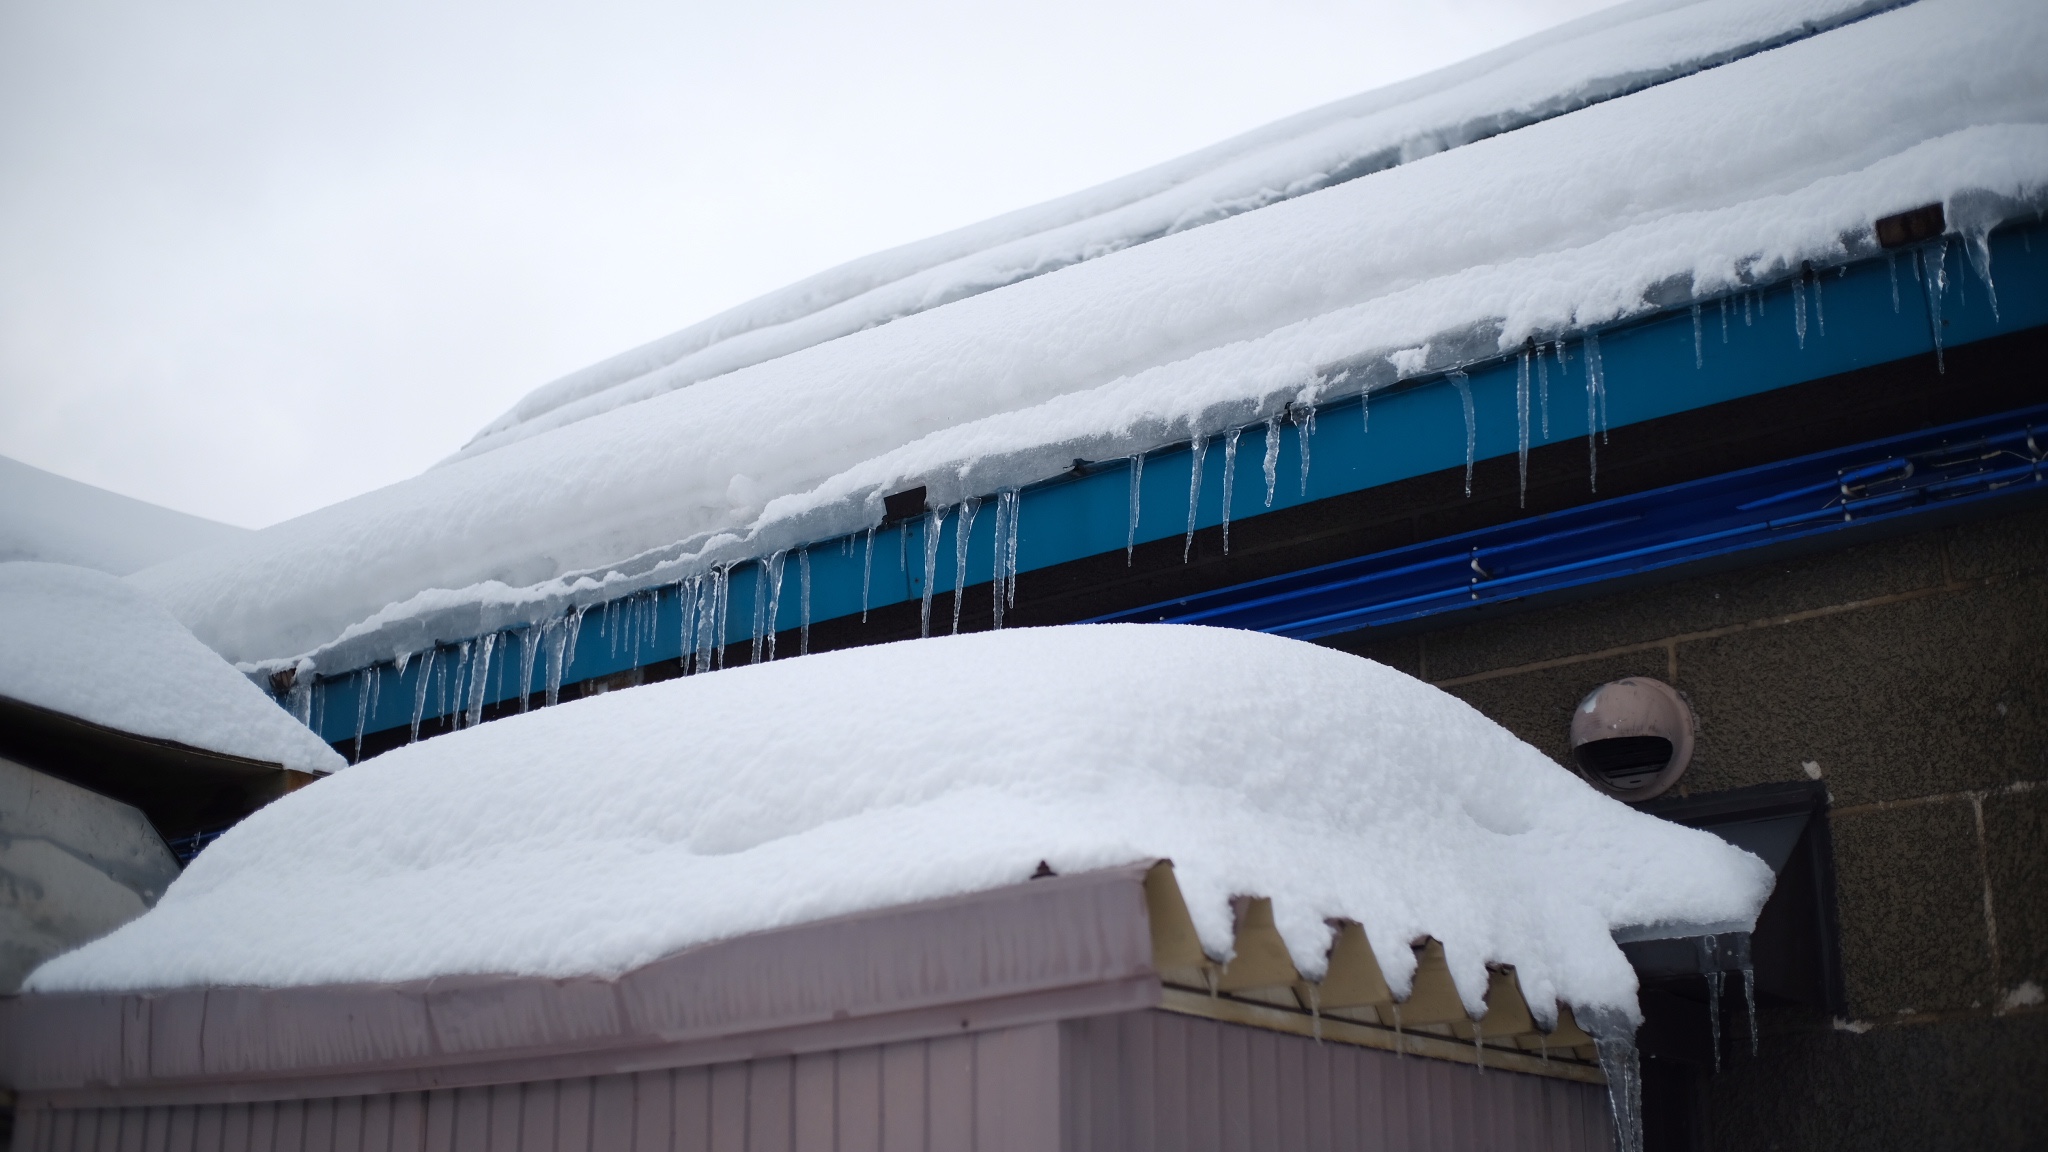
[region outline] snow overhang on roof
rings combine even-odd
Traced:
[[[7,716],[7,749],[28,742],[41,749],[82,749],[86,758],[155,761],[167,771],[191,771],[228,778],[283,768],[306,773],[327,773],[344,765],[342,758],[197,639],[157,603],[121,579],[90,569],[34,562],[0,564],[0,708]]]
[[[1557,1004],[1632,1021],[1636,980],[1614,937],[1748,929],[1773,884],[1767,865],[1715,837],[1648,817],[1604,797],[1452,696],[1365,659],[1256,633],[1168,626],[1109,625],[1021,630],[848,650],[578,701],[383,755],[268,805],[209,847],[148,915],[34,972],[26,987],[36,993],[389,983],[492,974],[603,980],[709,942],[1017,883],[1043,863],[1064,875],[1171,857],[1185,904],[1154,894],[1159,970],[1170,984],[1233,991],[1303,988],[1363,1026],[1388,1024],[1398,1000],[1407,1025],[1454,1025],[1504,1004],[1500,972],[1514,970],[1515,1017],[1554,1030]],[[1535,1033],[1497,1022],[1501,1038]]]
[[[1130,455],[1352,396],[1699,299],[1709,300],[1878,254],[1877,219],[1937,202],[1987,277],[1990,228],[2034,209],[2048,183],[2048,87],[2039,80],[2048,14],[2014,0],[1928,0],[1868,16],[1869,6],[1730,3],[1624,8],[1505,52],[1495,69],[1464,68],[1296,120],[1112,190],[845,270],[539,393],[464,455],[419,477],[263,531],[248,543],[170,562],[137,575],[217,651],[254,667],[339,671],[559,615],[562,610],[873,525],[887,493],[923,484],[937,504],[1040,481],[1084,460]],[[1390,149],[1409,161],[1330,185],[1351,160]],[[1404,142],[1474,139],[1431,155]]]

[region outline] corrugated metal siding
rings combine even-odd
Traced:
[[[953,1152],[1056,1152],[1058,1136],[1059,1025],[1043,1024],[966,1035],[683,1069],[421,1092],[260,1103],[76,1109],[27,1107],[20,1112],[13,1152]]]
[[[1068,1021],[1061,1024],[1063,1147],[1072,1152],[1366,1152],[1383,1148],[1454,1152],[1605,1152],[1613,1146],[1604,1089],[1581,1083],[1392,1054],[1156,1010]]]

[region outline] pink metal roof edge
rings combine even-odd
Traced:
[[[476,976],[387,984],[24,995],[0,999],[0,1083],[62,1103],[129,1104],[263,1099],[417,1089],[680,1066],[920,1037],[1148,1007],[1160,1000],[1143,885],[1147,861],[1122,868],[1037,880],[994,890],[815,922],[686,949],[610,979]]]

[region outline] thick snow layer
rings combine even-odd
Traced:
[[[113,729],[308,772],[329,772],[344,766],[342,758],[198,640],[160,606],[124,581],[93,569],[34,562],[0,563],[0,695],[70,715]]]
[[[290,661],[312,652],[330,672],[397,655],[434,631],[446,638],[538,621],[574,597],[670,581],[704,566],[865,527],[879,518],[882,493],[920,483],[942,502],[1056,475],[1075,457],[1109,458],[1256,419],[1287,404],[1371,385],[1514,348],[1528,335],[1566,332],[1873,251],[1873,220],[1938,199],[1967,231],[2042,203],[2048,177],[2048,6],[2021,0],[1923,0],[1767,52],[821,343],[438,467],[419,477],[262,531],[245,544],[172,561],[136,575],[207,642],[235,662]]]
[[[1615,7],[1425,76],[1317,108],[1118,181],[835,268],[540,388],[484,429],[458,456],[469,455],[711,377],[1015,282],[1435,153],[1718,64],[1895,6],[1901,0],[1649,0]]]
[[[251,535],[248,530],[175,511],[62,477],[0,456],[0,561],[28,560],[81,565],[120,575],[202,548],[226,543]]]
[[[1233,894],[1266,894],[1301,969],[1320,974],[1332,916],[1360,921],[1392,983],[1404,991],[1415,967],[1408,943],[1424,933],[1440,938],[1467,1005],[1482,1012],[1487,961],[1513,963],[1530,1002],[1634,1008],[1635,979],[1611,933],[1644,925],[1748,927],[1773,885],[1767,865],[1711,835],[1648,817],[1603,796],[1454,697],[1378,664],[1301,642],[1229,630],[1154,624],[1010,630],[850,650],[683,679],[525,714],[389,753],[270,804],[207,849],[146,916],[34,973],[31,991],[398,980],[460,973],[613,974],[690,945],[841,914],[1022,882],[1042,859],[1064,873],[1170,856],[1206,948],[1227,955]]]

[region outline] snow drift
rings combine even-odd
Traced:
[[[1309,644],[1246,632],[1157,625],[1105,625],[984,633],[828,653],[581,700],[396,750],[279,799],[204,851],[148,915],[34,972],[30,991],[394,981],[460,973],[613,974],[694,944],[842,914],[1022,882],[1042,859],[1064,873],[1170,856],[1206,948],[1228,954],[1232,894],[1267,894],[1301,970],[1320,975],[1326,916],[1359,920],[1392,984],[1404,993],[1415,967],[1410,940],[1437,936],[1468,1007],[1481,1014],[1489,961],[1514,964],[1529,1001],[1634,1011],[1635,978],[1611,933],[1651,925],[1746,930],[1772,887],[1768,867],[1711,835],[1656,820],[1606,798],[1454,697],[1381,665]]]
[[[89,569],[33,561],[0,563],[0,696],[74,716],[112,729],[307,772],[326,773],[345,766],[344,760],[152,601],[120,579]]]

